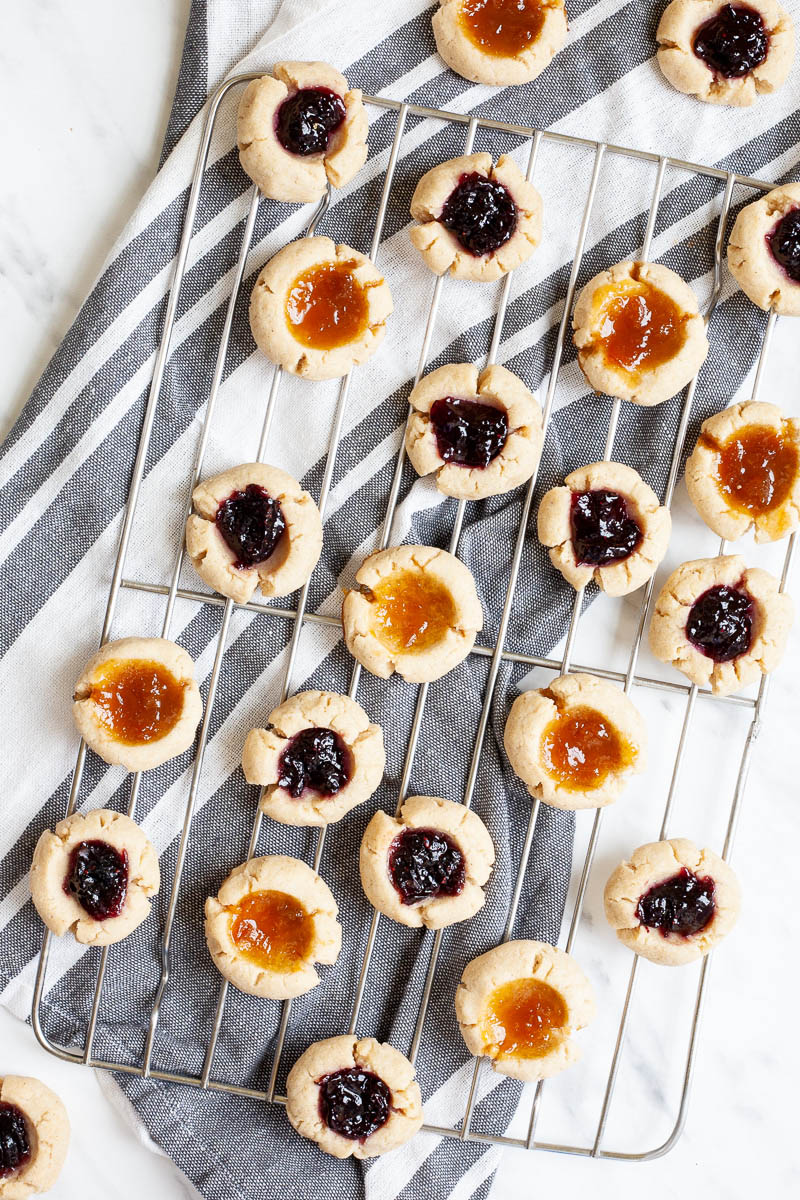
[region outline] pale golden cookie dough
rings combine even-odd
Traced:
[[[159,891],[160,872],[157,854],[141,828],[126,815],[107,809],[99,809],[86,814],[74,813],[57,824],[54,831],[45,830],[40,837],[35,850],[30,873],[31,898],[38,913],[50,931],[58,937],[72,931],[78,943],[99,946],[116,943],[132,932],[149,916],[152,897]],[[127,853],[128,879],[125,900],[118,916],[97,920],[88,913],[73,895],[63,890],[73,850],[83,841],[103,841],[118,851]]]
[[[294,1064],[287,1078],[287,1116],[294,1129],[302,1136],[317,1143],[320,1149],[337,1158],[353,1157],[357,1159],[379,1156],[405,1143],[420,1129],[423,1118],[421,1095],[412,1064],[394,1047],[371,1038],[358,1039],[352,1035],[342,1035],[313,1043]],[[378,1076],[391,1091],[391,1106],[387,1121],[364,1140],[346,1138],[329,1128],[320,1112],[320,1082],[330,1075],[351,1068],[358,1068]]]
[[[800,316],[800,285],[785,272],[770,251],[768,237],[787,214],[800,207],[800,181],[781,185],[741,210],[732,229],[727,250],[728,266],[737,283],[752,302],[765,311],[773,310],[780,315]]]
[[[530,82],[540,74],[565,43],[568,30],[566,13],[563,0],[529,0],[530,6],[544,10],[543,24],[536,39],[518,54],[511,56],[488,53],[481,45],[470,37],[461,21],[461,13],[465,0],[440,0],[440,7],[433,17],[432,24],[438,52],[448,66],[459,75],[473,82],[502,87]]]
[[[585,587],[593,580],[601,590],[612,596],[628,595],[651,578],[666,553],[671,531],[671,518],[669,510],[660,504],[656,495],[633,468],[619,463],[603,461],[580,468],[566,477],[565,486],[553,488],[543,496],[537,517],[539,541],[548,548],[551,563],[576,590]],[[638,547],[626,558],[598,566],[578,562],[573,545],[571,517],[573,494],[595,490],[610,490],[623,496],[633,517],[641,529],[642,539]]]
[[[537,190],[524,176],[510,156],[502,155],[494,166],[490,153],[475,153],[450,160],[431,169],[419,180],[411,202],[411,215],[419,224],[411,228],[409,235],[412,243],[421,253],[427,266],[437,275],[449,272],[451,277],[486,282],[493,281],[519,266],[531,256],[541,240],[542,218],[542,200]],[[439,220],[445,203],[463,175],[473,173],[483,175],[505,186],[517,208],[517,224],[512,236],[495,251],[479,256],[471,254]]]
[[[604,900],[606,918],[619,939],[635,953],[661,965],[679,965],[693,961],[705,955],[731,931],[739,915],[740,890],[737,878],[726,862],[711,850],[700,850],[688,839],[674,838],[641,846],[612,873],[605,887]],[[699,878],[711,877],[714,882],[714,914],[702,930],[687,936],[669,931],[665,934],[658,929],[644,926],[637,915],[638,902],[649,890],[671,879],[685,868]]]
[[[588,382],[596,391],[644,406],[658,405],[676,395],[698,372],[708,353],[708,341],[695,294],[691,287],[673,271],[661,264],[628,260],[601,272],[588,282],[580,293],[573,315],[573,341],[578,350],[578,362]],[[683,314],[685,338],[675,356],[657,367],[630,371],[608,360],[603,350],[602,329],[605,305],[618,295],[634,289],[638,282],[649,284],[671,299]]]
[[[486,903],[483,888],[489,877],[495,858],[493,842],[483,822],[475,813],[461,804],[435,797],[415,796],[406,800],[396,818],[379,809],[367,826],[360,847],[360,875],[365,894],[372,905],[380,912],[398,923],[411,927],[441,928],[471,918]],[[463,857],[465,876],[462,890],[457,895],[436,897],[406,905],[392,883],[388,867],[389,854],[393,840],[406,829],[435,829],[445,834],[456,844]]]
[[[778,541],[800,526],[800,470],[796,470],[793,482],[784,501],[763,512],[755,513],[737,505],[722,490],[718,474],[722,450],[728,441],[751,427],[772,431],[794,450],[800,465],[800,421],[786,418],[776,405],[758,402],[744,402],[730,407],[706,419],[692,454],[686,463],[685,476],[688,493],[699,515],[713,531],[726,540],[736,540],[753,529],[755,543]]]
[[[268,597],[284,597],[302,587],[311,576],[322,550],[322,523],[319,511],[311,496],[286,471],[261,463],[251,463],[232,468],[197,485],[192,496],[194,511],[187,520],[186,531],[187,553],[195,570],[210,587],[240,604],[249,603],[257,587]],[[236,567],[236,555],[223,538],[215,521],[217,510],[233,493],[244,490],[251,485],[260,486],[278,503],[285,521],[284,531],[271,555],[263,561],[248,567]]]
[[[309,380],[323,380],[345,376],[354,366],[366,361],[374,354],[384,337],[388,318],[393,308],[390,290],[383,277],[369,258],[347,245],[336,245],[329,237],[316,236],[302,238],[284,247],[262,268],[250,298],[249,316],[252,334],[259,349],[282,369]],[[317,349],[298,340],[291,331],[286,308],[288,296],[297,278],[314,267],[332,263],[347,264],[353,277],[366,293],[367,309],[367,326],[353,341],[328,349]]]
[[[746,6],[761,14],[769,40],[767,54],[763,62],[743,76],[729,78],[716,73],[693,49],[694,39],[701,26],[714,17],[725,5],[728,0],[672,0],[663,13],[656,34],[658,45],[657,59],[664,76],[680,92],[692,95],[707,103],[749,107],[759,95],[773,93],[784,83],[794,59],[794,30],[790,15],[774,0],[747,0]]]
[[[368,124],[360,89],[350,90],[346,78],[329,64],[321,62],[278,62],[273,69],[273,73],[251,81],[242,96],[237,117],[237,143],[242,167],[264,195],[278,201],[312,201],[322,197],[328,184],[340,189],[353,178],[366,161]],[[326,152],[305,156],[288,152],[277,138],[276,129],[277,112],[283,102],[296,91],[308,88],[325,88],[337,94],[345,105],[345,116],[341,126],[331,134]]]
[[[449,552],[426,546],[405,545],[370,554],[364,561],[355,576],[357,587],[345,594],[342,612],[345,641],[350,653],[370,672],[385,679],[395,672],[411,683],[431,682],[445,675],[467,657],[483,624],[483,615],[473,576],[467,567]],[[426,575],[440,584],[449,593],[453,608],[453,622],[433,645],[422,649],[392,650],[382,641],[374,621],[372,591],[393,575],[400,572]]]
[[[412,410],[405,436],[406,452],[417,473],[422,476],[436,472],[436,488],[446,495],[461,499],[477,499],[507,493],[532,477],[539,463],[543,438],[541,412],[535,397],[517,376],[504,367],[493,364],[480,371],[472,364],[449,364],[436,369],[421,379],[408,397]],[[504,446],[485,468],[471,468],[445,461],[440,454],[430,412],[436,401],[445,397],[472,400],[499,408],[506,414],[508,433]]]
[[[242,765],[247,782],[265,788],[259,807],[265,814],[282,823],[297,826],[322,826],[338,821],[352,809],[370,798],[381,783],[386,765],[382,729],[371,722],[361,706],[347,696],[322,691],[310,691],[296,694],[269,713],[266,728],[255,728],[248,733],[243,750]],[[350,754],[350,779],[336,794],[326,796],[309,788],[297,799],[279,784],[281,755],[292,738],[309,727],[331,729],[341,738]]]
[[[19,1168],[0,1178],[0,1200],[28,1200],[29,1197],[47,1192],[54,1186],[62,1169],[69,1145],[70,1126],[65,1107],[59,1097],[48,1087],[37,1079],[30,1077],[8,1075],[0,1078],[0,1105],[10,1105],[17,1109],[24,1120],[31,1153],[30,1158]]]
[[[236,867],[224,881],[215,897],[208,897],[205,906],[205,934],[209,952],[219,972],[241,991],[264,998],[282,1000],[299,996],[313,989],[321,981],[314,964],[335,964],[341,948],[341,927],[337,921],[338,907],[327,885],[306,863],[288,856],[266,856],[252,859]],[[306,912],[313,923],[313,938],[307,958],[293,970],[283,971],[262,966],[243,955],[231,936],[232,910],[249,895],[267,891],[283,893],[293,898]]]
[[[90,660],[75,685],[72,712],[77,729],[90,748],[108,764],[121,765],[132,772],[152,769],[181,754],[192,745],[202,714],[202,702],[194,674],[194,663],[185,650],[168,639],[130,637],[104,644]],[[103,674],[103,667],[128,660],[137,660],[156,663],[167,670],[183,688],[183,708],[175,725],[163,736],[138,744],[128,744],[118,739],[111,729],[101,718],[100,711],[91,694]]]
[[[474,959],[465,969],[455,995],[455,1008],[461,1034],[469,1051],[474,1055],[488,1057],[497,1073],[526,1081],[544,1079],[559,1073],[578,1059],[581,1054],[573,1036],[589,1024],[596,1014],[592,987],[572,956],[545,943],[531,940],[516,940],[507,942]],[[501,1050],[505,1030],[487,1017],[487,1007],[495,990],[505,984],[529,979],[541,980],[559,993],[567,1008],[566,1023],[546,1053],[538,1057],[513,1055]]]
[[[728,555],[690,561],[679,566],[667,579],[657,599],[649,633],[650,648],[655,656],[680,670],[698,687],[708,686],[714,694],[725,695],[741,690],[775,668],[783,655],[793,618],[793,605],[789,595],[779,592],[779,581],[761,568],[747,568],[741,555]],[[749,651],[730,661],[719,663],[703,653],[690,642],[686,634],[686,624],[694,604],[708,589],[721,585],[743,589],[753,600],[753,636]]]
[[[525,691],[514,700],[504,731],[504,746],[513,770],[527,786],[531,795],[557,808],[568,810],[603,807],[617,800],[629,782],[631,775],[640,773],[645,769],[647,736],[645,723],[630,699],[614,684],[590,674],[574,673],[555,678],[546,689]],[[569,787],[550,773],[545,765],[542,742],[546,729],[560,714],[569,716],[570,710],[583,707],[593,709],[616,730],[626,748],[630,761],[610,773],[596,786],[583,789]]]

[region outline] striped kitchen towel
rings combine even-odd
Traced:
[[[72,685],[98,638],[125,501],[208,91],[230,72],[268,69],[277,59],[329,59],[366,92],[653,150],[776,180],[796,170],[800,130],[800,74],[747,111],[702,107],[665,84],[652,57],[661,3],[571,0],[569,43],[535,84],[499,91],[455,77],[434,53],[430,0],[194,0],[161,169],[3,448],[0,497],[6,786],[0,845],[0,994],[21,1018],[29,1011],[41,927],[30,903],[26,875],[36,840],[65,811],[76,745],[68,711]],[[329,1159],[291,1132],[281,1109],[250,1100],[122,1075],[119,1082],[152,1136],[205,1196],[368,1197],[486,1196],[499,1158],[495,1146],[423,1135],[366,1168]],[[256,798],[238,770],[242,741],[277,701],[287,657],[289,622],[238,611],[231,623],[175,927],[172,966],[153,1061],[161,1070],[200,1073],[220,983],[204,949],[202,902],[245,855]],[[354,374],[326,517],[325,548],[311,588],[310,609],[333,613],[381,525],[433,283],[407,241],[408,201],[422,171],[461,152],[466,127],[413,117],[408,123],[378,260],[392,287],[396,309],[382,351]],[[127,579],[167,582],[182,531],[179,524],[250,191],[235,154],[235,94],[224,103],[214,140],[125,571]],[[498,679],[474,800],[497,845],[497,866],[483,913],[447,932],[417,1061],[428,1123],[452,1127],[462,1114],[472,1070],[453,1020],[452,997],[465,962],[500,940],[531,802],[501,756],[501,727],[523,672],[505,664]],[[318,988],[295,1002],[278,1081],[310,1040],[346,1030],[370,915],[355,870],[360,834],[375,805],[394,809],[418,689],[366,676],[357,697],[387,732],[388,776],[374,802],[330,830],[321,870],[341,905],[345,948]],[[498,358],[537,389],[545,387],[592,165],[591,147],[543,145],[534,176],[545,202],[544,245],[515,276]],[[144,777],[136,813],[160,853],[165,884],[151,920],[111,953],[94,1049],[97,1058],[140,1061],[146,1017],[159,978],[159,938],[192,764],[189,753]],[[487,659],[475,656],[429,690],[409,791],[461,799],[487,677]],[[358,1028],[408,1050],[433,936],[381,923]],[[255,351],[241,304],[204,466],[208,473],[253,457],[273,368]],[[652,250],[707,298],[721,183],[668,170]],[[653,183],[653,165],[609,155],[603,165],[580,278],[638,251]],[[286,379],[267,456],[319,493],[337,386]],[[540,474],[541,489],[602,454],[610,402],[588,397],[570,348],[565,356]],[[486,613],[485,645],[494,642],[522,500],[517,493],[468,506],[458,552],[475,574]],[[557,941],[570,868],[572,825],[569,815],[542,809],[514,934]],[[510,649],[545,655],[563,634],[573,597],[530,536],[507,639]],[[214,1066],[214,1078],[259,1089],[268,1083],[280,1010],[231,990]],[[718,326],[737,329],[735,339],[715,337],[696,397],[695,421],[728,401],[753,360],[763,319],[727,281]],[[447,282],[428,363],[482,359],[488,348],[500,287]],[[370,159],[357,179],[335,196],[320,231],[366,250],[394,129],[394,115],[371,107]],[[42,1017],[52,1040],[81,1045],[98,957],[67,940],[53,947]],[[680,400],[654,410],[624,409],[614,452],[663,489]],[[446,546],[456,507],[406,470],[394,538]],[[292,686],[346,690],[351,664],[334,628],[306,626],[292,676]],[[261,201],[243,289],[245,297],[264,261],[303,230],[310,209]],[[220,608],[180,600],[170,630],[197,662],[198,679],[208,680],[220,627]],[[519,1086],[483,1071],[474,1127],[501,1132],[514,1112]],[[111,636],[159,632],[164,597],[124,589]],[[89,754],[79,804],[127,806],[127,777]],[[264,821],[257,852],[310,856],[312,835]],[[519,140],[479,130],[476,147],[526,156]]]

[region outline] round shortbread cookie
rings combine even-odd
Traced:
[[[438,52],[448,66],[459,75],[473,82],[502,87],[530,82],[541,73],[566,42],[568,28],[564,0],[501,0],[440,0],[440,7],[434,15],[432,23]],[[493,17],[492,32],[503,27],[503,16],[511,17],[515,22],[517,37],[507,47],[508,52],[498,52],[495,39],[487,39],[469,19],[471,12],[478,20],[483,14],[482,10],[488,10],[484,15]],[[523,19],[523,12],[531,17],[527,25]]]
[[[800,316],[800,266],[795,255],[789,256],[794,278],[775,257],[775,235],[779,237],[786,220],[790,225],[791,242],[796,244],[800,225],[800,181],[781,185],[759,199],[744,207],[738,215],[728,242],[727,257],[730,271],[748,298],[765,311],[772,310],[781,315]]]
[[[15,1165],[0,1175],[0,1200],[21,1200],[50,1191],[58,1180],[69,1146],[70,1126],[65,1107],[59,1097],[47,1086],[36,1078],[8,1075],[0,1078],[0,1149],[4,1152],[0,1161],[2,1166],[15,1161]]]

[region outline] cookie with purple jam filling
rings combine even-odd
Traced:
[[[785,183],[743,208],[738,215],[730,236],[727,254],[730,271],[743,291],[754,304],[766,311],[772,310],[781,315],[800,316],[800,183]]]
[[[0,1078],[0,1199],[5,1200],[21,1200],[50,1191],[60,1174],[69,1144],[70,1124],[63,1103],[52,1090],[35,1078],[8,1075]]]

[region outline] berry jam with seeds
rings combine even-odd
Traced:
[[[343,123],[346,113],[344,102],[338,94],[326,87],[300,89],[284,101],[278,109],[276,119],[276,135],[284,149],[299,156],[306,156],[326,152],[330,137]]]
[[[693,51],[713,71],[727,78],[738,78],[746,75],[766,60],[769,47],[769,38],[761,14],[748,6],[726,4],[711,18],[700,26],[693,39]]]
[[[73,850],[70,857],[68,872],[63,885],[65,893],[73,896],[91,918],[100,921],[119,916],[125,902],[128,886],[128,856],[125,850],[120,850],[101,840],[90,840],[79,843]]]
[[[336,795],[350,780],[352,767],[350,751],[338,734],[329,728],[315,727],[303,730],[290,740],[280,756],[278,784],[295,798],[299,798],[305,790],[309,789],[326,796]]]
[[[32,1151],[25,1117],[19,1108],[12,1104],[0,1101],[0,1189],[2,1189],[2,1181],[20,1171],[30,1160]]]
[[[502,450],[508,437],[508,420],[505,412],[500,408],[470,400],[447,397],[435,401],[429,414],[434,428],[438,451],[444,461],[470,468],[485,468]]]
[[[767,242],[772,256],[793,282],[800,283],[800,208],[795,208],[782,217],[771,232],[767,236]]]
[[[652,888],[640,898],[636,911],[639,921],[648,928],[656,928],[665,938],[670,932],[687,938],[703,930],[713,918],[715,911],[715,885],[712,877],[698,877],[684,867],[676,875]]]
[[[394,839],[389,848],[388,867],[393,885],[406,905],[443,896],[453,896],[461,893],[465,880],[465,862],[461,851],[452,839],[443,832],[433,829],[407,828]]]
[[[457,239],[463,248],[476,257],[494,253],[511,238],[517,227],[518,217],[517,206],[505,185],[476,172],[462,175],[458,183],[445,202],[439,220]]]
[[[576,561],[581,565],[602,566],[625,559],[637,550],[642,541],[642,529],[632,515],[625,497],[611,490],[598,489],[580,493],[573,493],[570,516],[572,540]]]
[[[215,519],[222,538],[236,557],[235,566],[240,569],[252,567],[267,560],[275,550],[286,528],[285,519],[279,504],[260,485],[250,484],[244,490],[235,492],[219,505]]]
[[[333,1132],[351,1140],[364,1141],[385,1124],[390,1114],[392,1093],[386,1083],[378,1076],[359,1067],[351,1067],[334,1072],[318,1081],[320,1114],[324,1122]]]
[[[721,585],[710,588],[701,595],[691,608],[686,625],[686,633],[689,640],[700,652],[718,663],[731,661],[746,653],[751,646],[753,634],[753,601],[747,593],[737,588]]]

